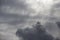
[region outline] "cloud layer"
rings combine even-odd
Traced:
[[[10,31],[11,33],[15,33],[15,32],[17,28],[20,28],[25,26],[25,27],[34,24],[36,21],[40,21],[43,24],[47,23],[49,25],[48,22],[51,22],[54,23],[52,26],[55,25],[55,23],[56,21],[60,21],[60,14],[59,14],[60,13],[60,3],[59,3],[60,1],[58,0],[57,1],[54,1],[54,0],[0,0],[0,29],[4,33],[6,31],[9,33]],[[53,34],[52,31],[49,30],[49,27],[47,27],[47,29],[51,34]],[[52,27],[53,30],[55,30],[55,29],[53,29],[54,27]],[[58,27],[56,27],[58,29]],[[56,34],[54,34],[55,36]],[[47,26],[45,25],[45,26]],[[11,30],[13,30],[11,31]],[[7,31],[8,30],[8,31]],[[15,30],[15,31],[14,31]],[[14,31],[14,32],[13,32]]]

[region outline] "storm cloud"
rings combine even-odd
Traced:
[[[0,31],[2,31],[3,34],[5,31],[7,31],[8,35],[10,31],[10,33],[15,33],[16,29],[21,28],[21,27],[26,27],[26,26],[29,26],[35,23],[35,22],[40,21],[42,25],[43,24],[44,26],[48,26],[48,27],[45,28],[49,31],[50,34],[52,34],[53,36],[56,36],[57,35],[57,33],[53,35],[53,33],[55,33],[55,29],[57,29],[58,32],[58,29],[59,29],[55,23],[55,22],[60,21],[60,14],[59,13],[60,13],[60,1],[58,0],[57,1],[54,1],[54,0],[0,0]],[[51,24],[51,27],[53,31],[50,31],[51,29],[49,30],[50,26],[49,26]],[[56,26],[56,27],[53,27],[53,26]],[[51,23],[49,24],[49,23]],[[53,28],[55,28],[53,29]],[[7,30],[8,30],[8,31]],[[10,35],[9,36],[10,36]]]

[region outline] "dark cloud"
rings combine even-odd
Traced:
[[[41,12],[37,12],[35,13],[35,11],[39,11],[40,10],[39,8],[40,8],[40,5],[39,8],[37,8],[37,10],[35,9],[34,11],[33,8],[32,9],[28,7],[29,5],[26,3],[26,0],[0,0],[0,24],[8,24],[8,25],[18,25],[18,24],[22,24],[23,25],[23,24],[26,24],[24,25],[25,26],[25,25],[30,25],[30,24],[33,24],[33,21],[34,23],[39,20],[39,21],[41,20],[43,22],[43,21],[48,21],[48,22],[55,22],[60,19],[55,16],[52,16],[55,15],[56,10],[59,13],[58,11],[60,10],[60,7],[59,6],[60,6],[60,3],[55,4],[52,6],[52,9],[50,10],[50,14],[48,16],[47,15],[45,16],[45,9],[44,9],[45,8],[45,6],[48,7],[48,10],[49,10],[49,7],[48,7],[49,6],[44,4],[45,6],[41,6],[42,14],[40,14]],[[56,29],[56,25],[52,23],[46,23],[46,25],[45,26],[49,26],[47,27],[47,30],[49,30],[49,32],[51,32],[53,34],[53,31],[55,32],[54,30]],[[49,13],[49,12],[46,12],[46,14]],[[34,16],[34,14],[36,14],[36,16]],[[32,4],[31,5],[33,5],[33,7],[35,6]],[[33,15],[31,15],[32,13]],[[53,28],[55,29],[53,30]],[[55,27],[52,26],[55,26]],[[55,10],[55,9],[57,9]],[[35,3],[35,2],[34,3]],[[36,3],[37,4],[37,3]],[[37,7],[37,6],[36,6]],[[43,11],[44,10],[44,11]],[[24,13],[23,13],[24,12]],[[57,13],[56,13],[57,14]],[[20,26],[19,26],[20,27]],[[58,28],[57,29],[58,29]],[[52,30],[53,30],[53,31]],[[52,31],[52,32],[51,31]],[[55,35],[55,34],[54,35]]]
[[[16,24],[23,23],[30,17],[28,16],[24,15],[26,16],[22,15],[10,14],[0,13],[0,23],[4,23],[13,24],[11,25]]]
[[[4,5],[5,6],[9,5],[7,6],[15,7],[23,9],[26,9],[27,7],[27,5],[25,1],[23,0],[0,0],[1,4],[2,7]]]
[[[53,6],[56,8],[60,8],[60,3],[57,3]]]
[[[19,0],[19,1],[18,0],[0,0],[0,5],[1,5],[0,8],[1,11],[0,11],[0,23],[8,23],[8,24],[12,24],[13,25],[13,24],[19,24],[19,23],[23,23],[26,22],[27,19],[29,18],[29,15],[21,15],[23,11],[23,9],[26,12],[27,10],[26,10],[28,6],[24,0]],[[19,14],[16,13],[15,15],[15,11],[13,11],[14,12],[14,14],[10,13],[11,10],[9,9],[16,10],[19,9],[20,12]],[[7,6],[10,6],[10,9],[7,8]],[[9,12],[8,11],[6,12],[5,10],[10,10]],[[5,7],[6,6],[6,7]],[[5,8],[4,7],[5,7]],[[4,8],[4,9],[3,8]],[[4,11],[3,11],[4,10]],[[4,12],[5,11],[5,12]],[[7,12],[8,12],[8,13]],[[19,14],[20,14],[20,15]]]
[[[55,21],[55,23],[53,22],[46,22],[44,26],[45,26],[46,29],[49,34],[52,34],[52,36],[56,37],[54,38],[58,37],[59,33],[59,29]]]
[[[38,22],[37,22],[36,26],[35,24],[33,28],[20,29],[17,30],[16,35],[20,38],[21,37],[25,40],[53,40],[54,39],[53,36],[52,36],[46,32],[42,25]]]

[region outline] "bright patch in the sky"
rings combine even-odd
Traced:
[[[35,13],[30,14],[34,16],[41,14],[46,15],[50,14],[49,13],[49,9],[50,10],[52,3],[53,5],[53,0],[27,0],[27,3],[29,3],[31,8],[35,10]]]

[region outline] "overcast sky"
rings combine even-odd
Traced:
[[[53,25],[51,24],[52,26],[51,26],[54,31],[55,29],[57,29],[56,32],[58,31],[58,27],[56,26],[57,27],[52,27],[54,24],[55,26],[55,22],[60,20],[60,1],[58,0],[0,0],[0,34],[2,34],[2,38],[4,36],[8,37],[7,33],[8,34],[9,34],[9,37],[15,37],[16,36],[12,33],[15,33],[16,29],[23,27],[29,26],[37,22],[38,21],[40,21],[43,25],[44,23],[48,24],[48,22],[52,23],[51,22],[53,23]],[[49,30],[48,28],[50,27],[47,27],[47,28],[51,34],[55,33],[55,31],[54,32]],[[16,40],[12,38],[11,38],[9,40]],[[58,35],[56,34],[58,33],[54,34],[54,36]],[[11,36],[10,36],[9,32],[10,34],[11,32]],[[9,39],[5,39],[7,40]],[[46,26],[46,25],[45,24],[45,26]],[[14,36],[12,36],[12,35],[13,35]],[[17,39],[17,38],[16,37],[16,39]]]

